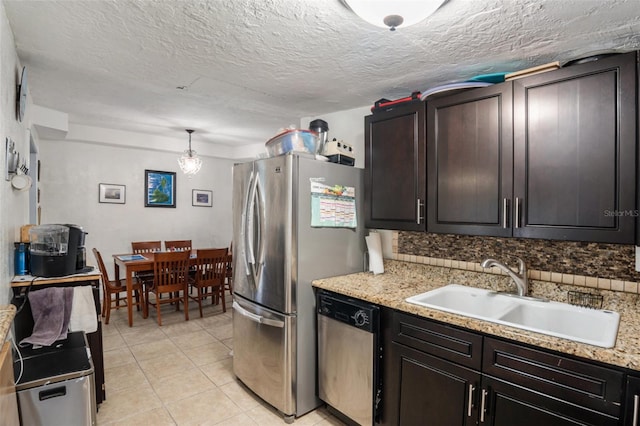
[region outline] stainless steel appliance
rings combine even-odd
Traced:
[[[380,383],[378,379],[378,365],[380,352],[379,331],[379,307],[365,302],[325,291],[319,289],[317,306],[318,334],[318,375],[319,397],[340,414],[343,420],[361,425],[373,425],[376,418],[377,403],[380,399]]]
[[[21,348],[21,357],[14,355],[14,376],[20,378],[16,384],[21,424],[30,426],[74,424],[80,426],[96,425],[96,406],[94,376],[94,368],[84,332],[70,332],[65,340],[57,341],[50,347]]]
[[[316,331],[315,298],[311,283],[314,279],[362,271],[364,244],[362,220],[358,220],[356,229],[346,228],[312,227],[312,201],[317,200],[311,191],[311,182],[321,181],[328,186],[339,185],[354,187],[356,215],[362,212],[362,170],[316,160],[311,157],[291,153],[286,155],[235,165],[233,171],[233,215],[234,303],[233,323],[234,349],[233,366],[235,375],[259,396],[284,414],[285,420],[289,421],[321,405],[316,393]]]

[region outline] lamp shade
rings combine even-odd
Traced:
[[[443,4],[445,0],[343,0],[351,9],[354,13],[367,22],[379,27],[392,29],[408,27],[417,23],[425,19],[432,14]]]
[[[191,149],[191,136],[194,130],[190,129],[186,129],[186,131],[189,135],[189,147],[184,153],[178,160],[179,165],[183,173],[187,175],[189,178],[196,174],[200,169],[202,165],[202,161],[197,155],[196,151]]]

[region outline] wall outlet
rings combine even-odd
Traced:
[[[640,246],[636,246],[635,249],[635,270],[639,272],[640,272]]]

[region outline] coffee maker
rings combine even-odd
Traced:
[[[32,227],[29,231],[30,241],[29,249],[30,253],[30,267],[31,275],[42,277],[58,277],[82,272],[86,272],[86,258],[84,245],[86,234],[79,225],[71,225],[52,224]]]
[[[86,258],[85,241],[85,237],[87,233],[83,231],[82,227],[75,225],[68,224],[66,225],[69,229],[69,247],[76,245],[75,266],[75,273],[79,273],[86,272]]]

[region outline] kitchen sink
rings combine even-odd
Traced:
[[[615,345],[619,323],[619,314],[612,311],[591,309],[558,302],[539,300],[533,298],[519,297],[487,290],[455,284],[451,284],[431,291],[407,298],[407,302],[439,310],[488,321],[601,347],[610,348]]]

